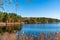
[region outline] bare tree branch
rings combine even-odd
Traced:
[[[18,2],[16,0],[16,14],[17,12],[18,6]]]
[[[9,0],[9,4],[12,4],[12,0]]]
[[[5,0],[0,0],[0,8],[4,11],[5,11],[4,6],[4,4]]]

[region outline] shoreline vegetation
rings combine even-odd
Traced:
[[[14,13],[12,13],[0,12],[0,33],[2,34],[6,32],[11,33],[16,32],[20,30],[21,30],[22,27],[21,26],[23,22],[22,21],[22,17]]]
[[[43,24],[48,23],[46,24],[50,23],[53,23],[60,22],[60,20],[58,19],[49,18],[41,17],[20,17],[22,16],[15,14],[17,13],[12,13],[0,12],[0,33],[7,32],[5,31],[12,32],[12,30],[19,30],[19,28],[21,28],[21,25],[26,24]],[[16,27],[19,25],[20,27]],[[12,26],[13,26],[13,27],[12,28]],[[14,28],[14,26],[15,26],[15,27]]]
[[[23,24],[45,24],[45,23],[48,24],[48,23],[56,23],[56,22],[60,22],[60,20],[59,19],[54,19],[54,18],[45,18],[45,17],[22,17],[23,16],[17,15],[16,13],[6,13],[6,12],[0,12],[0,33],[6,32],[7,31],[7,32],[14,32],[12,30],[18,30],[21,29],[21,25],[23,25]],[[19,25],[19,26],[18,25]],[[12,27],[13,26],[13,27]],[[17,27],[18,26],[18,27]]]
[[[60,22],[60,20],[58,19],[51,18],[39,17],[24,17],[23,20],[24,18],[23,22],[26,24],[43,24],[54,23]]]
[[[49,23],[53,23],[60,22],[60,20],[58,19],[51,18],[41,17],[23,17],[19,15],[15,14],[17,13],[12,13],[0,12],[0,24],[5,24],[3,25],[10,24],[40,24]]]
[[[18,31],[22,29],[22,25],[25,24],[43,24],[47,23],[45,24],[52,23],[60,22],[60,20],[59,19],[47,18],[43,17],[41,18],[37,17],[39,18],[33,17],[22,17],[16,14],[17,13],[12,13],[0,12],[0,40],[25,40],[23,39],[28,40],[37,40],[35,39],[40,40],[44,40],[45,36],[44,33],[40,33],[42,34],[38,36],[33,35],[33,37],[31,33],[31,35],[23,34],[23,33],[20,35],[17,34]],[[47,33],[50,35],[47,35],[46,40],[51,39],[50,38],[53,40],[53,39],[58,38],[55,40],[59,40],[60,34],[60,33],[57,33],[57,38],[55,35],[54,37],[56,38],[53,38],[52,34],[53,36],[52,32],[51,34]],[[48,39],[47,39],[47,38],[48,38]]]

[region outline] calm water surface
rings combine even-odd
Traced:
[[[21,31],[18,31],[18,34],[20,34],[24,32],[24,33],[29,34],[38,35],[42,32],[46,33],[53,32],[60,32],[60,23],[56,23],[54,24],[25,24],[21,27],[23,27]]]

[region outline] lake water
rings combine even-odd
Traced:
[[[46,33],[53,32],[60,32],[60,23],[56,23],[54,24],[25,24],[23,25],[21,30],[17,32],[19,33],[18,34],[24,33],[29,34],[38,35],[42,32]]]

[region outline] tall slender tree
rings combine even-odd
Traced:
[[[17,14],[18,4],[17,0],[16,1],[16,12]]]
[[[8,0],[10,5],[11,3],[12,5],[12,0]]]

